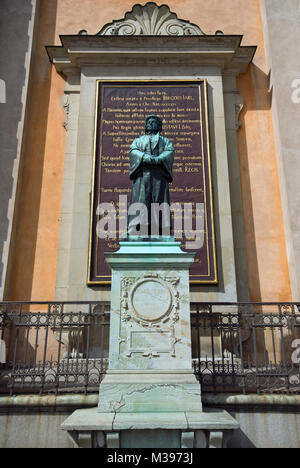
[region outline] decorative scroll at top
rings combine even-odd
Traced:
[[[158,6],[153,2],[149,2],[143,6],[138,4],[134,6],[132,10],[126,13],[124,19],[114,21],[111,23],[104,26],[98,34],[99,35],[127,35],[131,36],[142,35],[176,36],[195,35],[205,35],[199,27],[187,21],[178,19],[177,15],[171,11],[167,5]]]

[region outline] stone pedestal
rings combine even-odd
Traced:
[[[184,253],[180,248],[180,243],[170,239],[153,242],[125,241],[120,243],[119,252],[105,254],[112,271],[111,315],[109,361],[109,369],[100,386],[99,403],[98,408],[76,411],[61,425],[62,429],[67,431],[77,446],[84,448],[192,448],[225,447],[228,439],[233,431],[240,426],[226,411],[203,412],[201,400],[201,388],[192,371],[189,287],[189,268],[194,260],[194,253]]]
[[[189,290],[189,268],[194,260],[194,254],[182,252],[179,243],[170,238],[159,241],[121,241],[119,251],[105,255],[112,272],[111,311],[109,369],[100,387],[99,404],[99,412],[106,413],[173,412],[202,411],[200,386],[192,371]]]

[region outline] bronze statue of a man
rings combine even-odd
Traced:
[[[162,120],[158,117],[154,115],[149,115],[146,119],[145,130],[145,134],[134,140],[130,148],[130,178],[132,181],[132,188],[128,219],[128,232],[129,236],[133,233],[140,232],[142,236],[159,235],[165,235],[168,231],[170,234],[170,209],[169,184],[173,179],[172,169],[174,157],[174,149],[170,140],[159,133],[162,131]],[[135,208],[139,206],[133,204],[141,204],[145,207],[144,216],[140,217],[140,221],[138,224]],[[158,212],[158,204],[163,208]]]

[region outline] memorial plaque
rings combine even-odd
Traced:
[[[89,285],[109,284],[111,280],[110,271],[105,261],[104,253],[118,250],[120,238],[119,233],[126,226],[127,212],[127,205],[130,201],[131,185],[128,174],[129,170],[129,148],[133,140],[144,133],[145,117],[150,114],[157,114],[163,121],[163,134],[172,141],[175,149],[175,156],[173,168],[174,179],[170,186],[171,210],[173,221],[175,238],[181,241],[183,250],[196,252],[195,262],[190,270],[190,283],[207,284],[217,284],[217,275],[211,168],[209,145],[208,113],[206,80],[197,80],[193,81],[158,81],[126,82],[98,81],[94,168],[90,232]],[[102,218],[107,215],[107,211],[99,210],[101,206],[111,206],[115,211],[116,217],[111,215],[110,234],[105,238],[99,238],[97,226]]]
[[[143,281],[138,282],[133,291],[131,299],[132,304],[132,308],[137,316],[138,317],[145,321],[154,322],[157,320],[161,320],[171,309],[172,301],[171,292],[161,281],[153,279],[141,280]]]

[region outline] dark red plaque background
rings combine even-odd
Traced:
[[[144,132],[145,117],[150,114],[155,114],[161,117],[164,123],[163,134],[173,142],[175,150],[174,171],[174,180],[170,187],[171,204],[176,202],[185,203],[204,203],[204,243],[202,248],[196,250],[196,259],[190,271],[190,281],[194,283],[215,284],[217,280],[213,208],[207,106],[207,93],[205,79],[195,81],[99,82],[96,131],[94,175],[92,201],[89,273],[89,285],[110,283],[111,278],[109,268],[105,262],[104,253],[118,250],[119,235],[117,230],[115,239],[98,239],[96,232],[96,227],[100,217],[96,215],[97,206],[102,202],[113,203],[118,207],[119,195],[127,195],[130,201],[131,183],[128,176],[129,160],[128,150],[132,141]],[[183,251],[185,249],[185,235],[181,238]],[[193,229],[197,228],[194,219]]]

